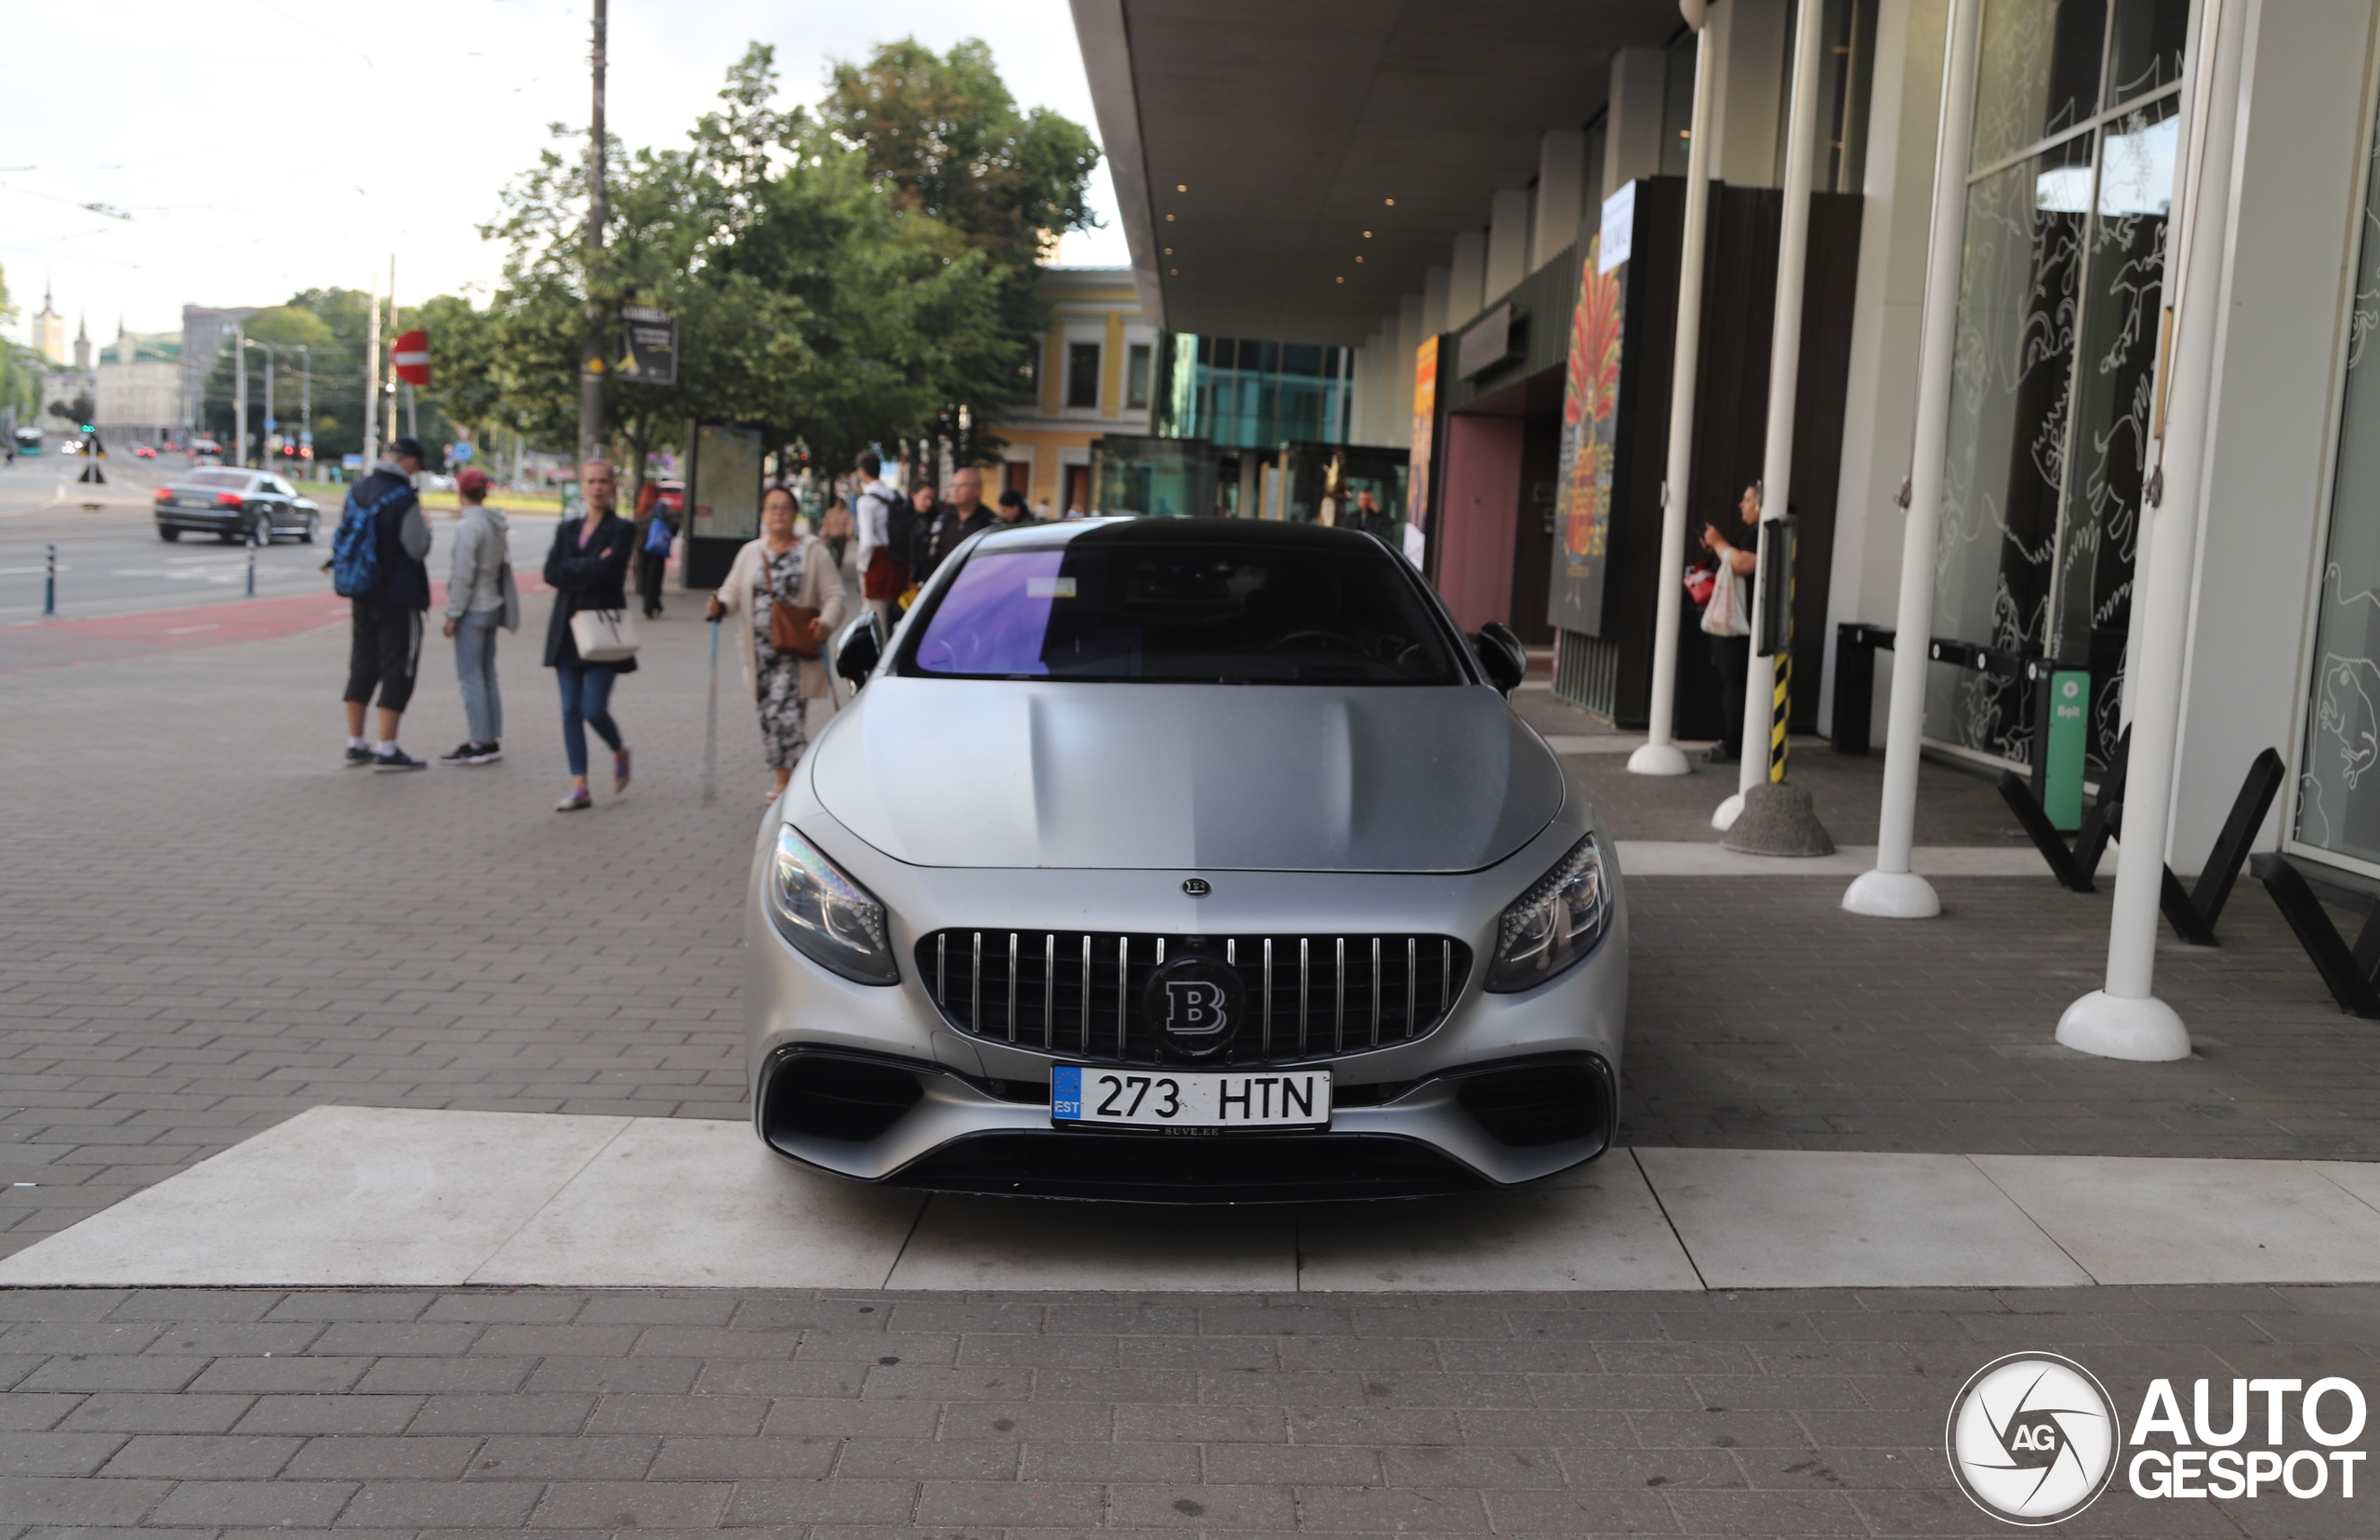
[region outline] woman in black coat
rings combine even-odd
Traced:
[[[560,523],[543,573],[556,594],[546,643],[545,665],[556,670],[562,698],[563,734],[573,787],[555,810],[581,810],[591,805],[585,729],[590,725],[613,752],[615,794],[624,792],[630,781],[631,757],[609,711],[609,697],[617,675],[636,670],[634,656],[605,664],[583,661],[572,634],[571,616],[585,611],[626,612],[626,582],[635,547],[635,526],[616,514],[616,473],[607,462],[595,459],[582,467],[580,483],[587,517]]]

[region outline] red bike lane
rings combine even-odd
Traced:
[[[228,601],[103,616],[52,618],[0,625],[0,675],[281,638],[348,623],[350,602],[326,592],[315,595]],[[523,597],[547,591],[541,577],[522,573],[519,585]],[[444,585],[433,585],[432,615],[443,606]]]

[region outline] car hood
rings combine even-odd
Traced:
[[[1149,685],[935,680],[886,677],[874,680],[816,747],[811,772],[821,805],[857,836],[895,859],[919,865],[1353,872],[1465,872],[1491,865],[1527,843],[1562,809],[1567,779],[1548,747],[1487,687],[1393,688]]]

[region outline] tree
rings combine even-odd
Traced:
[[[839,467],[869,442],[914,431],[951,402],[971,402],[983,419],[1021,396],[1020,380],[1041,323],[1031,296],[1032,220],[1089,217],[1079,191],[1020,171],[1050,161],[1040,145],[1089,138],[1049,113],[1020,119],[996,76],[965,78],[985,128],[966,141],[997,163],[946,203],[953,218],[876,165],[869,147],[798,107],[779,107],[772,49],[754,44],[728,72],[718,107],[696,121],[682,149],[605,150],[610,216],[606,247],[591,271],[583,242],[587,175],[571,129],[555,125],[558,144],[507,191],[503,214],[482,232],[508,245],[504,283],[484,312],[448,322],[469,331],[447,391],[458,414],[479,413],[544,441],[566,441],[575,425],[579,322],[588,295],[606,311],[636,302],[679,317],[680,384],[668,388],[615,381],[609,411],[635,477],[649,448],[676,441],[694,419],[760,426],[774,444]]]
[[[15,410],[20,419],[38,415],[44,361],[29,347],[0,338],[0,411]],[[4,269],[0,269],[0,324],[14,323],[19,313],[9,297]]]

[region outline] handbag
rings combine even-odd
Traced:
[[[1704,608],[1699,628],[1709,634],[1724,637],[1748,636],[1752,633],[1749,619],[1750,608],[1743,577],[1734,572],[1732,563],[1723,556],[1718,567],[1712,596]]]
[[[821,657],[823,643],[814,631],[820,612],[816,608],[772,600],[769,620],[769,646],[774,652],[791,654],[809,660]]]
[[[583,664],[620,663],[633,657],[641,644],[634,622],[625,610],[587,609],[575,612],[569,619],[573,643]]]
[[[1689,597],[1699,609],[1710,602],[1715,585],[1715,573],[1713,568],[1699,566],[1689,566],[1684,577],[1684,583]]]

